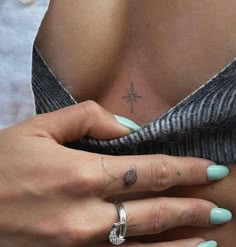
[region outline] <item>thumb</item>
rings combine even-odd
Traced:
[[[58,143],[62,144],[80,139],[86,135],[99,139],[109,139],[118,137],[126,135],[132,132],[132,130],[140,128],[139,126],[134,124],[132,129],[124,126],[124,124],[127,126],[127,122],[121,121],[125,119],[124,118],[114,115],[95,102],[96,101],[88,100],[78,104],[66,107],[62,109],[52,112],[44,114],[38,115],[31,119],[31,125],[33,120],[33,125],[38,131],[39,129],[45,132],[45,136],[53,139]],[[124,123],[122,124],[118,122],[120,122]]]

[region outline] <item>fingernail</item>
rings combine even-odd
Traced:
[[[211,210],[210,217],[210,223],[214,225],[223,224],[228,222],[232,220],[232,213],[228,210],[221,208],[214,208]]]
[[[204,242],[197,245],[197,247],[217,247],[217,242],[215,241],[206,241],[208,242]]]
[[[126,127],[130,128],[132,131],[135,131],[141,128],[140,126],[135,123],[131,120],[124,117],[118,116],[119,115],[114,115],[114,116],[118,122]]]
[[[208,180],[219,180],[225,178],[229,173],[229,168],[225,166],[221,165],[210,165],[207,169],[207,176]]]

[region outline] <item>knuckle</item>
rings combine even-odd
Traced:
[[[205,214],[203,213],[205,210],[201,203],[196,203],[189,208],[191,209],[187,209],[182,212],[180,218],[179,216],[180,221],[182,224],[186,224],[194,226],[199,226],[207,224],[206,219],[204,223]]]
[[[82,154],[80,154],[80,158],[76,153],[74,160],[65,168],[67,168],[65,172],[63,173],[66,173],[66,180],[64,180],[62,189],[64,193],[72,195],[91,195],[91,194],[95,195],[99,195],[99,191],[103,188],[105,181],[104,177],[103,177],[101,172],[97,167],[96,165],[97,161],[97,155],[94,159],[90,157],[88,164],[88,160],[86,160],[87,156]],[[78,158],[79,160],[79,166],[78,163]]]
[[[88,196],[92,194],[96,190],[97,184],[96,178],[95,178],[91,175],[85,172],[79,171],[81,172],[76,171],[72,171],[69,173],[67,173],[67,179],[62,182],[59,181],[59,182],[54,190],[54,191],[58,191],[60,193],[71,196]]]
[[[85,223],[82,216],[80,215],[76,221],[78,220],[78,224],[75,224],[75,219],[73,219],[70,214],[69,216],[68,209],[67,211],[54,217],[53,218],[49,217],[42,222],[34,226],[34,231],[41,235],[51,239],[54,239],[55,244],[61,246],[75,246],[75,244],[86,242],[90,239],[91,239],[92,231]],[[82,222],[84,223],[80,223],[80,219]]]
[[[78,171],[76,176],[73,176],[75,177],[71,179],[71,184],[74,188],[73,191],[76,191],[80,194],[84,194],[92,192],[98,187],[98,181],[97,176],[93,176],[95,175],[87,171]]]
[[[207,222],[204,222],[205,214],[203,212],[205,211],[205,207],[203,206],[199,203],[195,204],[197,205],[193,205],[191,209],[190,222],[191,225],[199,226],[204,224],[205,223]]]
[[[72,184],[75,184],[76,186],[76,190],[80,190],[80,192],[85,193],[89,192],[90,193],[95,193],[99,192],[100,189],[103,188],[104,182],[105,180],[102,175],[101,172],[94,167],[92,167],[93,165],[92,160],[91,163],[87,166],[84,167],[80,166],[79,168],[75,169],[75,175],[72,174],[73,177],[74,175],[74,179],[72,176]]]
[[[102,113],[102,109],[103,109],[99,104],[92,100],[87,100],[85,101],[84,101],[79,104],[78,105],[80,113],[83,115],[87,126],[91,126],[94,122],[95,121],[97,120],[98,116]]]
[[[90,187],[93,182],[91,175],[90,177],[89,174],[86,172],[79,172],[77,176],[77,181],[78,179],[79,186],[87,188]]]
[[[64,242],[68,245],[70,246],[76,244],[86,242],[91,238],[91,233],[88,227],[86,227],[86,224],[79,224],[75,227],[71,226],[72,225],[65,221],[63,223],[64,226],[59,229],[56,233],[58,239],[60,239],[60,241]]]
[[[153,233],[159,233],[167,229],[168,227],[168,208],[166,204],[167,203],[161,202],[157,205],[153,206],[151,211],[149,219],[150,219],[150,231]]]
[[[101,109],[101,106],[99,104],[92,100],[87,100],[82,102],[78,105],[85,114],[91,113],[95,113]]]
[[[73,246],[76,244],[80,244],[89,241],[89,239],[93,238],[94,234],[94,227],[91,227],[91,224],[88,224],[89,219],[84,214],[79,211],[73,206],[69,206],[60,212],[62,213],[57,216],[56,216],[52,223],[51,221],[50,223],[51,227],[50,232],[52,232],[54,236],[59,242],[64,244],[61,246]]]
[[[172,174],[173,174],[171,165],[166,155],[159,155],[157,160],[150,163],[151,181],[153,188],[154,191],[159,191],[167,188],[171,186],[174,181],[172,181]]]
[[[90,231],[88,227],[84,227],[80,226],[75,228],[69,227],[69,228],[65,233],[64,231],[64,235],[68,238],[69,242],[74,243],[76,243],[87,242],[91,237]]]

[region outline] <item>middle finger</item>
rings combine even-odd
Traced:
[[[229,169],[224,166],[216,165],[211,161],[205,159],[190,157],[179,157],[164,155],[160,155],[144,155],[122,156],[115,157],[106,155],[100,156],[99,165],[98,169],[103,178],[103,184],[100,184],[102,197],[104,198],[120,194],[124,194],[132,192],[153,191],[162,191],[176,185],[190,185],[203,184],[207,183],[211,180],[221,179],[229,174]],[[218,176],[211,176],[215,173],[218,173]]]

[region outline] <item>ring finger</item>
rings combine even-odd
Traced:
[[[130,201],[127,201],[123,203],[126,212],[127,222],[127,231],[126,236],[133,236],[151,234],[159,233],[171,228],[182,226],[211,227],[214,224],[222,224],[231,220],[232,216],[230,212],[224,209],[218,208],[212,203],[201,199],[181,198],[166,198],[154,198]],[[107,236],[111,229],[113,223],[119,222],[118,215],[115,207],[112,203],[108,203],[105,211],[110,218],[102,219],[107,223],[103,225],[103,232],[99,233],[103,236]],[[224,214],[224,220],[221,220],[221,214]]]

